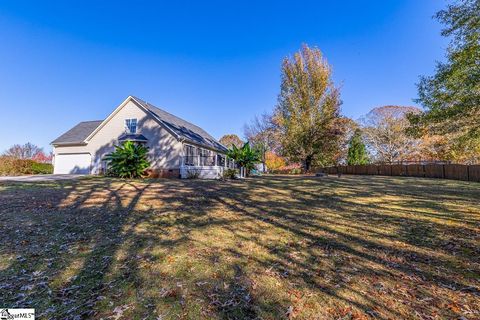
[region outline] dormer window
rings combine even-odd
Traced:
[[[136,133],[137,125],[137,119],[135,118],[133,119],[127,119],[125,120],[125,124],[127,132],[127,133],[131,134],[135,134]]]

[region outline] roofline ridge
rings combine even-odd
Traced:
[[[101,122],[104,120],[86,120],[88,121],[82,121],[78,123],[94,122]]]

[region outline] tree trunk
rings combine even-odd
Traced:
[[[311,165],[313,160],[313,156],[308,156],[305,158],[304,165],[305,163],[304,168],[305,172],[307,172],[311,169]]]
[[[265,173],[266,171],[266,148],[263,148],[262,162],[263,168],[263,172],[261,173]]]

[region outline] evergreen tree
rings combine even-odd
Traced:
[[[425,107],[425,112],[418,114],[413,114],[409,117],[412,125],[410,132],[419,135],[432,133],[452,136],[460,146],[468,145],[470,149],[475,148],[480,149],[480,15],[480,0],[461,0],[448,5],[446,9],[437,13],[436,18],[445,25],[441,35],[452,38],[446,54],[447,61],[437,64],[435,75],[421,78],[418,88],[419,97],[417,101]]]
[[[364,165],[369,163],[367,151],[364,143],[363,143],[361,134],[360,130],[356,130],[351,139],[350,139],[347,158],[347,165]]]

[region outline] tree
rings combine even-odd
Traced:
[[[314,162],[320,165],[328,165],[334,162],[334,157],[339,148],[339,138],[343,134],[337,125],[340,118],[340,100],[339,89],[335,87],[331,79],[331,68],[318,48],[310,48],[304,44],[302,49],[290,58],[284,58],[282,69],[281,90],[274,116],[278,124],[281,138],[282,153],[293,161],[302,161],[305,170],[309,170]]]
[[[451,135],[451,142],[456,144],[455,149],[461,150],[469,145],[468,149],[480,149],[480,13],[480,0],[462,0],[450,5],[436,14],[436,18],[445,25],[441,35],[452,38],[446,53],[446,62],[437,63],[435,75],[421,77],[418,87],[418,101],[425,108],[423,113],[409,115],[410,124],[409,133],[418,136],[429,134]]]
[[[52,162],[53,154],[51,151],[49,154],[45,154],[42,150],[33,155],[33,156],[31,159],[37,162],[42,163],[50,163]]]
[[[255,116],[250,123],[244,124],[244,134],[247,140],[255,147],[260,150],[263,165],[264,165],[263,171],[266,171],[265,165],[267,160],[266,158],[267,152],[273,152],[278,153],[279,149],[279,132],[277,127],[271,114],[267,113],[264,113],[260,116]]]
[[[265,157],[265,163],[267,167],[268,170],[277,170],[285,166],[286,162],[284,158],[270,151],[267,151]]]
[[[422,156],[418,154],[419,140],[407,135],[406,132],[409,123],[405,115],[418,113],[421,111],[414,107],[392,106],[376,107],[370,111],[362,121],[363,126],[362,130],[365,136],[368,148],[370,150],[376,161],[390,163],[398,161],[413,160]]]
[[[340,137],[338,143],[338,150],[334,157],[334,162],[337,164],[345,164],[347,160],[348,154],[349,144],[351,139],[359,126],[355,121],[347,117],[342,117],[336,122],[337,130],[343,133]]]
[[[361,131],[357,129],[350,140],[349,145],[347,159],[347,165],[364,165],[369,163],[368,154],[365,145],[362,140]]]
[[[19,159],[32,159],[37,156],[41,153],[43,153],[43,149],[29,142],[22,145],[18,144],[16,144],[9,148],[3,155],[8,156]]]
[[[139,178],[143,176],[147,168],[150,168],[150,163],[147,158],[148,148],[141,144],[138,144],[131,141],[126,141],[120,146],[115,146],[115,151],[107,155],[105,158],[108,168],[108,173],[114,176],[122,178]]]
[[[427,133],[421,137],[419,147],[419,152],[422,156],[422,159],[431,160],[449,160],[457,163],[472,164],[480,163],[480,145],[474,140],[466,141],[459,143],[455,138],[448,134],[440,135],[433,135]]]
[[[250,142],[257,145],[263,145],[267,151],[273,151],[278,152],[280,145],[279,147],[278,127],[272,114],[268,113],[264,113],[259,116],[255,116],[250,122],[244,125],[244,135],[247,139]]]
[[[237,148],[234,144],[232,147],[227,153],[227,156],[236,161],[237,164],[246,169],[246,175],[248,175],[251,170],[254,169],[256,163],[260,162],[261,159],[259,150],[251,147],[248,141],[241,148]]]
[[[228,134],[223,136],[222,136],[219,141],[220,143],[228,148],[231,148],[233,144],[234,145],[238,148],[240,148],[245,143],[235,134]]]

